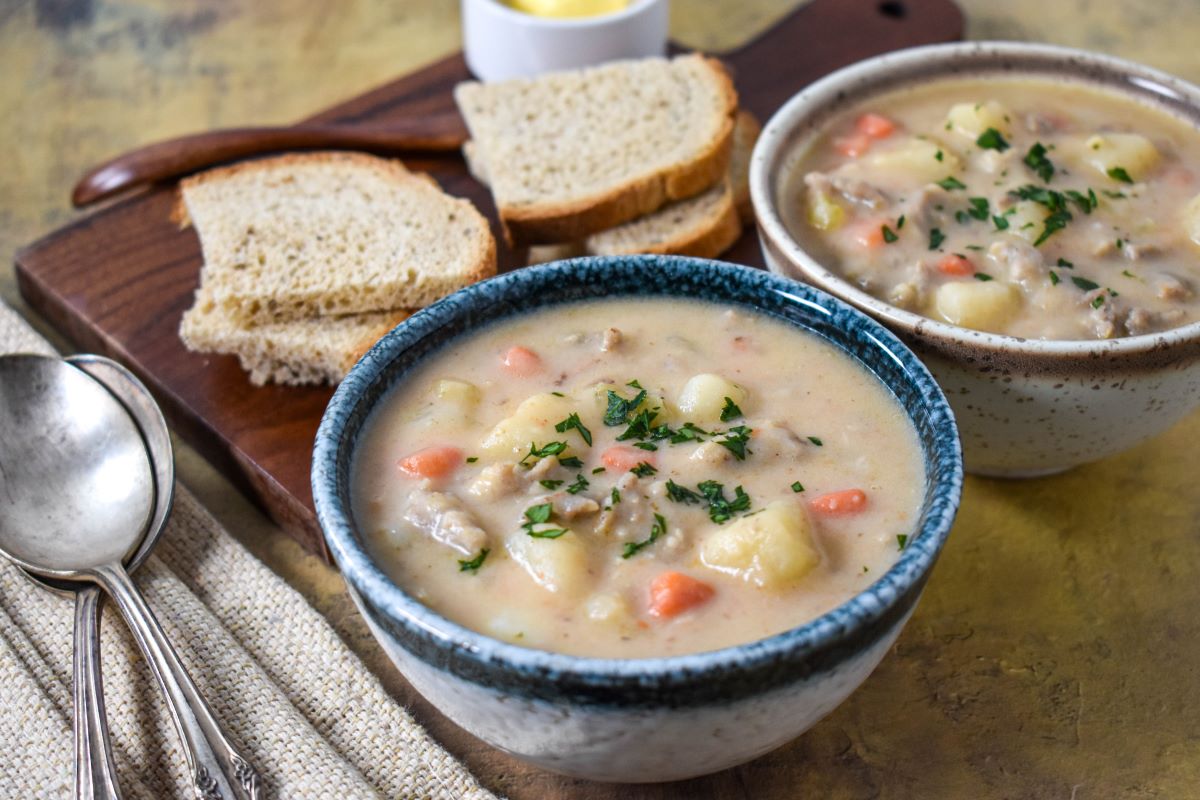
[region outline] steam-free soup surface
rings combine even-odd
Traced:
[[[353,468],[355,515],[377,559],[402,587],[434,610],[474,630],[526,646],[596,657],[652,657],[700,651],[751,641],[801,624],[839,605],[874,581],[893,564],[917,520],[925,481],[917,435],[893,396],[862,366],[824,341],[753,312],[697,302],[648,299],[566,305],[487,328],[436,354],[400,384],[369,419]]]
[[[1069,82],[988,78],[944,81],[870,98],[840,116],[800,155],[780,198],[792,233],[823,262],[883,301],[950,324],[1028,338],[1074,340],[1103,339],[1161,331],[1200,320],[1200,172],[1200,131],[1192,124],[1116,93]]]

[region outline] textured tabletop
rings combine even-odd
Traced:
[[[860,691],[804,737],[745,767],[685,784],[621,789],[566,780],[524,766],[467,736],[430,709],[392,669],[356,614],[336,572],[302,552],[186,447],[179,447],[180,476],[208,507],[259,556],[305,594],[395,693],[491,788],[515,798],[986,798],[1187,798],[1200,796],[1200,484],[1200,413],[1160,437],[1117,457],[1052,478],[1021,482],[969,479],[957,525],[918,610],[895,648]],[[0,14],[0,256],[10,263],[15,249],[74,217],[66,201],[70,187],[87,165],[141,143],[209,127],[292,121],[447,54],[459,46],[458,5],[450,0],[310,0],[2,0]],[[1200,82],[1200,2],[1186,0],[1116,4],[1071,0],[965,0],[969,37],[1050,41],[1122,55]],[[673,0],[673,36],[684,43],[714,49],[732,47],[793,5],[763,0]],[[0,295],[21,309],[11,269],[0,270]]]

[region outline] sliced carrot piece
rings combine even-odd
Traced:
[[[832,145],[837,152],[848,157],[856,158],[866,153],[870,147],[871,141],[870,137],[862,133],[843,137],[838,137],[833,140]]]
[[[651,582],[649,613],[654,616],[662,618],[670,618],[706,602],[715,595],[715,589],[707,584],[680,572],[668,571],[660,574]]]
[[[973,275],[975,272],[974,266],[968,258],[957,254],[947,254],[937,262],[937,269],[944,274],[952,276],[964,277]]]
[[[896,125],[891,119],[876,113],[866,113],[858,118],[855,125],[856,131],[872,139],[881,139],[889,136],[896,130]]]
[[[809,507],[813,512],[827,516],[839,516],[861,512],[867,505],[867,494],[859,489],[847,489],[827,493],[814,498],[809,501]]]
[[[883,226],[887,223],[882,220],[874,220],[855,224],[851,230],[851,234],[855,242],[865,249],[876,249],[882,246],[885,242],[883,235]]]
[[[601,456],[601,462],[608,469],[619,472],[625,472],[631,470],[640,463],[646,463],[652,466],[656,466],[656,458],[654,453],[623,445],[615,445],[606,449]]]
[[[522,346],[517,345],[510,348],[503,354],[502,365],[505,371],[512,375],[519,377],[529,377],[540,373],[542,369],[542,360],[535,352]]]
[[[464,463],[464,455],[460,449],[450,446],[432,446],[415,452],[399,460],[398,465],[401,471],[409,477],[434,478],[439,478],[448,476]]]

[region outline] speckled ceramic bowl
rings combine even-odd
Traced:
[[[762,271],[698,259],[642,256],[579,259],[507,273],[456,293],[417,314],[388,334],[356,365],[333,396],[316,437],[312,476],[316,509],[330,549],[360,609],[378,640],[411,684],[452,720],[492,745],[551,770],[592,779],[635,782],[672,780],[720,770],[764,754],[808,729],[863,682],[888,649],[911,614],[952,523],[961,494],[962,472],[959,442],[949,407],[929,373],[897,339],[860,312],[818,291]],[[894,391],[918,431],[925,458],[927,485],[919,525],[896,563],[870,587],[840,607],[798,628],[749,644],[698,654],[658,659],[610,660],[576,657],[525,648],[494,639],[447,620],[405,593],[375,564],[351,513],[350,467],[366,418],[393,386],[446,343],[491,322],[546,306],[603,297],[643,295],[675,296],[750,307],[829,340],[860,361]]]
[[[996,74],[1046,76],[1110,88],[1200,123],[1200,88],[1147,67],[1106,56],[1057,47],[1012,43],[961,43],[904,50],[871,58],[825,77],[792,98],[768,121],[753,153],[749,178],[762,247],[771,270],[809,282],[870,313],[898,334],[930,368],[949,398],[960,426],[967,470],[980,474],[1023,477],[1054,473],[1122,451],[1167,428],[1200,405],[1200,322],[1163,333],[1103,341],[1042,341],[974,331],[922,317],[873,297],[831,271],[806,252],[789,233],[778,210],[785,180],[801,151],[832,115],[872,94],[942,77]]]

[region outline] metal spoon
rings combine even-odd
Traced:
[[[183,740],[198,798],[258,798],[259,776],[231,744],[197,690],[155,618],[122,566],[122,559],[135,550],[151,520],[155,504],[154,475],[141,434],[123,406],[98,383],[65,362],[39,355],[0,356],[0,553],[44,579],[93,582],[108,592],[129,624],[166,696],[177,728]]]

